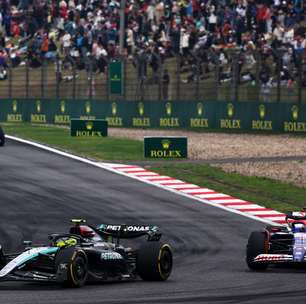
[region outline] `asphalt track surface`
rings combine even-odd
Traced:
[[[88,285],[80,289],[68,289],[55,285],[43,285],[35,283],[6,282],[0,284],[0,304],[39,303],[154,303],[284,303],[290,302],[305,303],[306,293],[306,270],[272,269],[265,272],[253,273],[247,269],[244,259],[246,241],[250,232],[263,227],[262,223],[206,205],[161,189],[60,156],[8,140],[6,147],[0,149],[0,239],[6,250],[17,250],[23,240],[45,241],[47,235],[54,232],[66,232],[69,227],[69,218],[82,217],[93,223],[157,224],[163,229],[165,241],[169,241],[174,250],[175,262],[173,274],[167,282],[143,282],[113,283]]]

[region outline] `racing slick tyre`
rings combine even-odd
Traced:
[[[57,255],[55,263],[56,269],[58,272],[58,268],[62,266],[60,265],[66,264],[67,274],[66,278],[63,283],[68,287],[82,287],[86,283],[88,275],[88,260],[86,255],[84,251],[80,250],[76,250],[75,248],[71,247],[69,248],[65,248],[61,249]]]
[[[159,242],[152,241],[148,242],[141,246],[137,253],[137,259],[136,268],[137,272],[142,279],[148,281],[163,281],[167,280],[170,275],[172,270],[173,260],[171,247],[167,244],[162,244]]]
[[[5,142],[5,136],[2,128],[1,127],[0,125],[0,146],[4,146]]]
[[[246,256],[246,261],[249,268],[256,271],[264,270],[268,267],[268,263],[256,263],[254,262],[254,258],[260,254],[263,254],[268,253],[267,246],[267,241],[265,233],[261,232],[252,232],[248,240]]]

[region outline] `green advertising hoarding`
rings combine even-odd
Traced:
[[[144,137],[144,158],[173,158],[177,159],[182,158],[187,158],[188,151],[187,144],[187,137],[174,137],[169,136],[165,137]]]
[[[212,129],[218,129],[235,131],[280,132],[301,133],[306,132],[306,105],[289,103],[266,103],[244,102],[235,103],[225,102],[214,102],[178,101],[168,102],[146,101],[111,101],[89,100],[27,100],[23,99],[11,100],[0,100],[0,122],[27,122],[45,124],[69,124],[72,117],[85,120],[103,119],[107,121],[109,127],[127,127],[172,129],[179,128],[199,130]]]
[[[71,136],[82,137],[100,137],[104,136],[104,137],[108,135],[108,124],[106,120],[93,120],[75,119],[71,119],[70,126],[70,134]]]
[[[121,61],[116,61],[111,61],[109,65],[109,90],[110,94],[115,95],[123,95],[123,62]]]

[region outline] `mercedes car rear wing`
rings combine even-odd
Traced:
[[[157,241],[161,238],[161,234],[162,235],[157,226],[135,225],[118,225],[106,224],[102,224],[95,228],[95,229],[98,233],[105,237],[111,236],[112,237],[122,239],[126,239],[137,238],[143,236],[148,236],[148,240],[151,241]]]

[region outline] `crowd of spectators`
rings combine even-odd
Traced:
[[[189,73],[186,82],[196,81],[199,77],[204,79],[209,72],[212,64],[218,66],[220,83],[230,81],[234,74],[233,66],[238,66],[239,82],[255,81],[254,66],[260,61],[260,70],[259,79],[266,85],[274,81],[272,68],[276,65],[281,76],[281,81],[291,86],[300,68],[300,62],[305,58],[306,34],[305,12],[303,0],[176,0],[126,0],[124,50],[121,55],[119,51],[120,19],[120,0],[0,0],[1,5],[0,16],[0,78],[7,76],[2,73],[9,61],[13,67],[25,64],[26,59],[32,68],[38,67],[46,60],[51,62],[57,59],[60,63],[61,69],[69,69],[72,65],[79,69],[88,69],[90,61],[94,63],[92,67],[95,72],[105,73],[108,61],[119,56],[123,56],[135,64],[139,79],[146,79],[147,69],[151,67],[153,76],[157,77],[164,62],[171,57],[179,58],[182,71],[186,69]],[[270,59],[273,64],[266,64]]]

